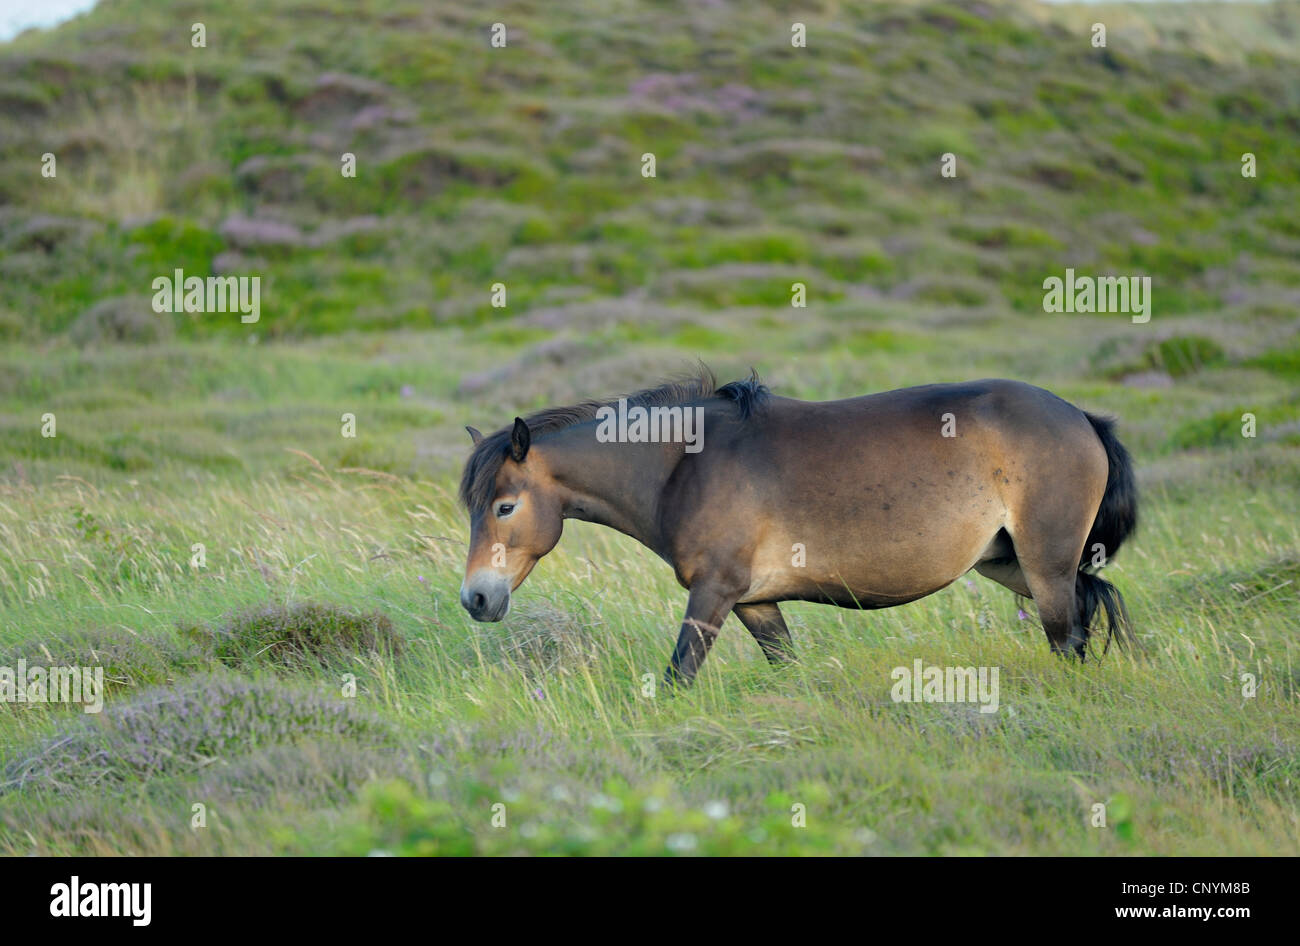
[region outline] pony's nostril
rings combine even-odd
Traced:
[[[485,596],[481,593],[474,593],[472,600],[472,611],[480,611],[485,605]]]

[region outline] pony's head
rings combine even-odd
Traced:
[[[578,442],[571,439],[567,446],[551,436],[598,419],[603,411],[625,401],[628,407],[682,406],[715,397],[735,404],[742,420],[764,403],[768,393],[756,376],[718,387],[714,374],[701,364],[698,373],[610,401],[587,400],[575,405],[545,408],[487,436],[468,426],[475,446],[465,466],[459,493],[469,512],[471,532],[465,577],[461,589],[461,603],[476,621],[500,621],[507,613],[511,593],[522,584],[538,560],[553,549],[561,537],[564,515],[584,511],[583,496],[574,492],[574,456],[562,453]],[[532,440],[545,437],[541,451]],[[598,432],[593,428],[590,443],[594,444]]]
[[[471,531],[465,576],[460,593],[461,604],[476,621],[500,622],[509,610],[511,593],[524,581],[538,560],[554,548],[562,534],[563,520],[561,499],[542,457],[534,450],[530,452],[531,436],[528,424],[516,417],[513,427],[485,436],[473,427],[467,427],[475,445],[462,476],[460,494],[470,513]]]

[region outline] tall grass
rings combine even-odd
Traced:
[[[788,47],[791,15],[760,5],[504,5],[513,45],[495,56],[473,15],[449,3],[240,0],[206,13],[210,47],[193,51],[175,5],[123,0],[0,49],[0,661],[103,667],[108,693],[100,716],[62,705],[0,703],[0,851],[9,854],[518,853],[1299,854],[1300,406],[1296,396],[1297,181],[1294,3],[1171,10],[974,3],[810,4],[806,56]],[[691,691],[669,694],[658,686],[686,599],[661,561],[619,534],[575,522],[522,588],[503,624],[474,625],[457,604],[468,529],[453,496],[470,423],[489,431],[528,409],[636,389],[702,359],[728,381],[756,366],[776,392],[810,400],[993,375],[1033,381],[1090,410],[1116,414],[1140,475],[1143,525],[1106,572],[1128,599],[1141,647],[1080,665],[1052,659],[1032,608],[976,575],[902,608],[867,613],[787,604],[800,662],[775,671],[732,619]],[[174,270],[260,273],[264,317],[252,327],[227,314],[182,315],[162,326],[146,302],[151,278]],[[1153,276],[1153,319],[1043,313],[1041,280],[1066,268]],[[998,667],[1001,708],[892,701],[892,669],[925,664]],[[939,154],[956,149],[959,178],[938,178]],[[58,153],[59,177],[39,179],[37,155]],[[1096,18],[1111,27],[1106,51],[1087,44]],[[660,178],[638,176],[644,151],[658,153]],[[358,178],[337,174],[342,152],[359,155]],[[495,281],[509,284],[507,309],[488,302]],[[1239,174],[1246,150],[1259,156],[1259,178]],[[808,307],[789,305],[794,281],[807,285]]]

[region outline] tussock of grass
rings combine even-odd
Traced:
[[[1151,367],[1162,369],[1175,378],[1184,376],[1225,361],[1225,353],[1221,345],[1211,339],[1201,336],[1177,336],[1159,342],[1148,353]]]
[[[1221,365],[1226,359],[1226,353],[1220,343],[1211,338],[1193,334],[1181,334],[1157,340],[1135,340],[1121,336],[1108,338],[1098,345],[1090,360],[1100,374],[1113,378],[1150,371],[1163,372],[1175,379],[1182,379],[1199,371]]]
[[[152,630],[141,632],[121,625],[92,627],[62,635],[29,648],[25,656],[29,665],[103,667],[105,688],[110,691],[139,689],[170,682],[177,678],[210,667],[212,658],[206,650],[176,635]]]
[[[231,614],[214,624],[181,625],[182,632],[210,649],[217,660],[232,667],[268,664],[290,667],[328,663],[351,656],[377,654],[391,655],[401,651],[402,639],[387,616],[379,611],[362,612],[315,602],[298,602],[286,605],[268,604]]]
[[[152,311],[150,299],[141,296],[102,299],[81,315],[69,328],[69,338],[76,344],[83,347],[125,342],[139,344],[153,343],[167,339],[173,334],[174,327],[171,314],[159,314]]]
[[[594,649],[600,646],[598,635],[599,627],[584,623],[578,616],[567,611],[544,603],[525,603],[512,615],[513,619],[492,636],[501,659],[517,666],[535,676],[543,676],[562,667],[569,671],[581,666],[592,658]]]
[[[60,794],[120,788],[134,780],[195,774],[207,767],[260,748],[305,738],[328,736],[374,745],[392,741],[392,731],[378,716],[336,696],[326,696],[320,688],[224,676],[197,676],[169,687],[148,690],[123,703],[107,706],[100,715],[82,720],[22,753],[4,768],[4,791],[46,791]]]
[[[1294,555],[1286,555],[1265,563],[1255,569],[1230,572],[1222,578],[1232,590],[1242,596],[1244,605],[1263,595],[1281,592],[1288,598],[1294,599],[1300,595],[1300,559]]]
[[[1183,421],[1174,428],[1170,435],[1170,445],[1178,449],[1199,448],[1240,448],[1251,446],[1255,440],[1279,440],[1293,445],[1300,442],[1300,396],[1294,394],[1283,399],[1260,400],[1254,403],[1239,401],[1235,406],[1215,411],[1207,415]],[[1244,436],[1247,429],[1247,414],[1255,417],[1255,437]]]

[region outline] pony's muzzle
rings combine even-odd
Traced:
[[[460,603],[474,620],[482,622],[496,622],[502,620],[507,614],[510,604],[510,587],[508,582],[503,579],[490,577],[483,579],[468,580],[461,586]]]

